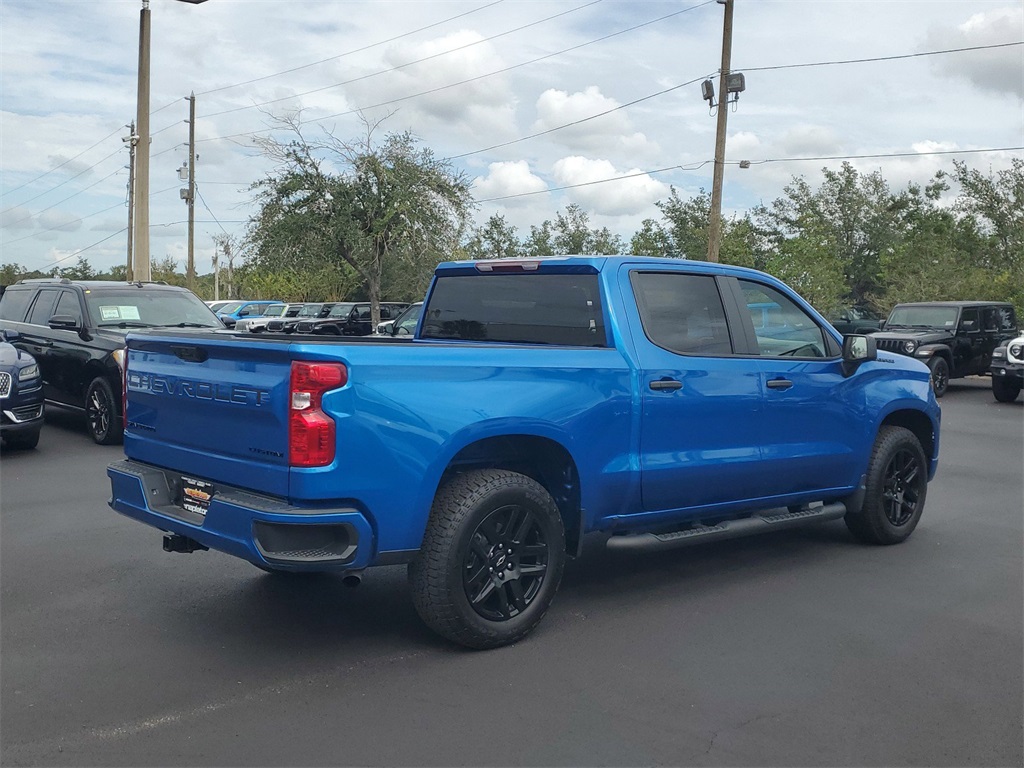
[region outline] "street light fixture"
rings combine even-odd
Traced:
[[[138,142],[137,147],[134,204],[136,208],[133,225],[133,253],[135,261],[134,279],[145,281],[151,280],[151,268],[149,238],[149,208],[150,110],[150,17],[149,0],[143,0],[140,15],[139,58],[137,92],[137,114],[136,119]],[[199,4],[207,0],[177,0],[191,4]]]

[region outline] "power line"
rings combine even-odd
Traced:
[[[311,119],[308,123],[317,123],[355,113],[365,109],[372,109],[428,95],[500,74],[583,48],[641,28],[662,22],[668,19],[711,4],[716,0],[707,0],[698,4],[600,37],[523,62],[477,76],[431,89],[348,111]],[[231,139],[252,136],[257,134],[273,132],[274,128],[199,139],[197,143],[210,141]]]
[[[504,0],[497,0],[479,7],[405,33],[346,52],[338,55],[271,74],[197,93],[198,97],[270,79],[281,75],[288,74],[362,52],[434,28],[476,13],[504,2]]]
[[[199,117],[208,118],[269,105],[298,98],[349,84],[403,69],[410,66],[438,58],[488,42],[547,22],[557,18],[577,12],[604,1],[602,0],[591,0],[585,4],[503,32],[473,42],[398,65],[344,81],[288,96],[202,115]]]
[[[220,228],[225,235],[229,234],[217,218],[208,205],[202,195],[197,184],[196,191],[198,196],[203,205]]]
[[[523,62],[470,78],[405,96],[343,112],[309,120],[308,123],[315,123],[360,112],[367,109],[373,109],[435,93],[504,73],[592,45],[629,32],[664,21],[668,19],[710,4],[716,0],[708,0],[698,4],[625,29]]]
[[[118,149],[80,172],[60,183],[29,199],[1,211],[5,213],[25,205],[38,199],[74,180],[94,169],[99,165],[122,151],[123,147]]]
[[[121,126],[91,146],[72,157],[31,180],[24,183],[6,192],[5,196],[32,184],[59,169],[72,162],[118,133],[126,126]]]
[[[767,159],[756,161],[746,161],[753,165],[794,162],[833,160],[873,159],[884,158],[915,157],[1003,152],[1024,150],[1024,146],[1008,147],[962,150],[941,150],[925,152],[879,153],[852,155],[818,156]],[[692,172],[713,162],[713,160],[705,160],[690,168],[677,165],[584,182],[539,190],[476,200],[477,203],[485,203],[525,197],[607,183],[677,170],[688,172]],[[725,161],[730,165],[739,165],[740,161]]]
[[[570,127],[578,125],[612,113],[693,84],[705,79],[708,75],[705,75],[634,100],[593,115],[526,136],[473,151],[449,157],[450,160],[458,159],[500,148],[545,135]]]
[[[518,143],[585,122],[660,96],[704,79],[700,77],[634,100],[619,106],[591,116],[517,139],[461,154],[449,157],[450,160],[459,159]],[[998,48],[1024,44],[1023,42],[999,44],[958,49],[948,49],[928,52],[867,59],[819,62],[758,68],[744,68],[745,71],[763,71],[761,70],[863,63],[902,59],[930,55],[937,55]]]
[[[841,60],[796,64],[755,67],[733,67],[737,70],[749,71],[764,71],[803,68],[821,66],[869,63],[931,56],[985,50],[989,50],[1024,45],[1024,41],[1015,41],[1015,42],[930,51],[908,54],[856,59]]]
[[[34,213],[13,222],[6,223],[4,227],[12,227],[15,225],[28,220],[65,202],[87,191],[120,172],[123,168],[119,167],[107,175],[99,179],[94,183],[55,203]]]
[[[71,258],[79,255],[107,241],[114,237],[127,231],[127,226],[92,244],[70,254],[42,268],[38,271],[44,272]]]
[[[29,239],[31,239],[41,234],[55,230],[75,222],[66,222],[48,228],[34,231],[30,234],[14,240],[4,240],[4,246],[8,246]],[[126,201],[121,201],[102,210],[81,216],[74,221],[79,223],[85,220],[109,211],[126,205]],[[178,184],[149,194],[151,199],[156,196],[178,188]]]

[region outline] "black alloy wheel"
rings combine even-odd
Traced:
[[[116,411],[117,406],[111,385],[103,378],[96,378],[90,385],[87,392],[85,407],[88,431],[95,442],[102,445],[110,445],[119,442],[122,436],[122,432],[119,425],[120,419]]]
[[[941,357],[934,357],[929,361],[928,366],[931,371],[931,382],[936,398],[941,398],[946,392],[948,388],[950,373],[949,366],[946,360]]]
[[[558,588],[566,558],[564,529],[560,511],[547,490],[529,476],[502,469],[470,470],[453,476],[437,491],[420,551],[407,570],[414,606],[425,623],[438,634],[463,646],[479,649],[494,648],[514,643],[529,634],[543,618]]]
[[[916,454],[906,447],[893,455],[885,469],[885,478],[883,484],[883,507],[886,518],[895,527],[905,526],[914,517],[923,495],[924,469],[919,463]]]
[[[868,467],[864,499],[861,508],[848,511],[844,519],[848,528],[857,539],[866,543],[886,545],[900,543],[910,536],[920,520],[924,509],[927,492],[928,459],[916,435],[906,428],[888,425],[879,430]]]
[[[506,621],[519,615],[528,608],[540,592],[548,569],[548,545],[543,527],[534,512],[517,505],[509,505],[492,511],[477,527],[471,536],[471,543],[464,560],[463,583],[467,599],[475,612],[488,621]]]

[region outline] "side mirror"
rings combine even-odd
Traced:
[[[12,343],[20,339],[21,335],[19,331],[11,329],[0,330],[0,338],[9,343]]]
[[[850,376],[864,362],[877,360],[877,341],[872,335],[844,335],[842,355],[842,368],[844,376]]]
[[[70,330],[75,331],[81,330],[82,326],[78,319],[69,315],[53,315],[48,322],[48,327],[52,329]]]
[[[394,335],[395,331],[393,322],[386,322],[381,325],[379,332],[383,335]]]

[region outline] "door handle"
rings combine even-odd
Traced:
[[[682,384],[680,381],[672,379],[665,378],[660,380],[652,381],[649,384],[650,389],[656,391],[672,391],[682,389]]]
[[[767,381],[766,385],[768,389],[783,390],[788,390],[793,386],[793,382],[787,379],[782,378],[778,378]]]

